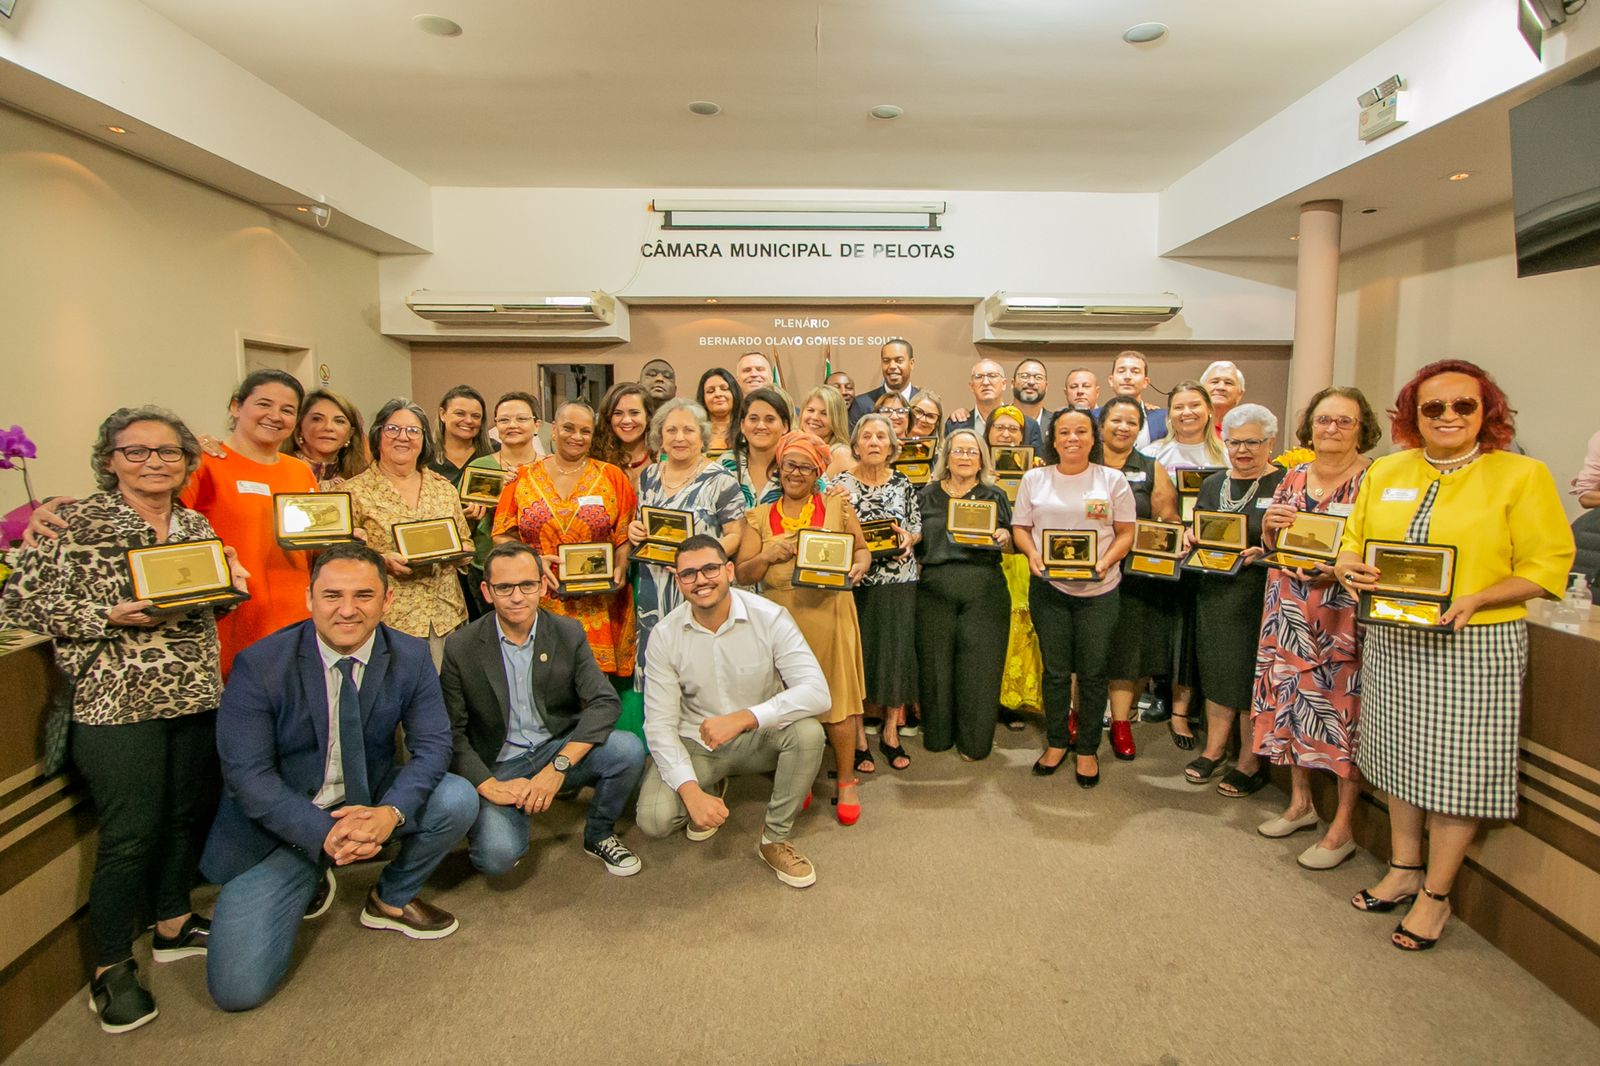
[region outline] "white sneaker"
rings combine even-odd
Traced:
[[[608,872],[618,876],[630,876],[639,872],[642,867],[642,861],[624,845],[614,833],[592,846],[585,844],[583,851],[600,859],[605,865]]]
[[[717,833],[718,827],[703,828],[696,826],[692,821],[685,824],[685,830],[687,839],[693,842],[702,842],[709,839]],[[726,777],[717,785],[716,794],[719,799],[725,799],[729,783]]]

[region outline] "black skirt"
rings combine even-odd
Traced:
[[[1266,582],[1269,571],[1262,565],[1247,566],[1234,576],[1194,574],[1194,635],[1193,647],[1198,686],[1205,699],[1237,712],[1248,713],[1251,707]]]
[[[856,602],[865,671],[865,688],[868,701],[884,707],[894,707],[916,703],[918,699],[918,674],[915,624],[917,584],[910,582],[857,586],[852,591]]]
[[[1181,604],[1178,582],[1124,575],[1119,585],[1120,609],[1107,666],[1107,679],[1113,681],[1136,681],[1146,677],[1173,678]]]

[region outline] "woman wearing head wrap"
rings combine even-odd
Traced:
[[[856,607],[853,597],[834,591],[792,585],[800,529],[816,529],[851,534],[853,546],[849,577],[852,584],[861,580],[870,566],[871,556],[850,501],[839,494],[821,495],[816,481],[831,459],[830,451],[819,438],[805,432],[789,432],[778,439],[773,460],[782,490],[780,498],[749,510],[736,565],[736,579],[747,586],[759,582],[764,596],[789,610],[825,674],[832,697],[832,708],[820,718],[835,756],[839,794],[834,801],[841,824],[853,825],[861,815],[853,764],[857,723],[851,719],[861,714],[865,691],[864,667]]]

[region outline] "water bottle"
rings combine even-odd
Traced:
[[[1555,607],[1550,616],[1550,624],[1552,628],[1578,634],[1583,623],[1587,621],[1591,604],[1591,595],[1587,578],[1582,573],[1573,573],[1571,577],[1571,582],[1561,603]]]

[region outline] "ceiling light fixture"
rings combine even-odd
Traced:
[[[423,33],[439,37],[457,37],[462,35],[463,30],[460,24],[448,18],[442,16],[429,14],[419,14],[412,19],[413,24]]]
[[[308,206],[303,205],[299,205],[295,208],[297,212],[306,213],[310,210]]]
[[[1458,182],[1466,180],[1472,176],[1472,172],[1461,171],[1449,175],[1447,179],[1452,182]]]
[[[1143,44],[1155,42],[1165,37],[1169,29],[1165,24],[1158,22],[1145,22],[1134,25],[1124,32],[1122,37],[1125,42],[1132,44]]]
[[[1297,234],[1291,235],[1288,239],[1292,241],[1298,241],[1301,237]]]
[[[708,304],[715,304],[719,302],[717,298],[706,298],[704,302]]]
[[[123,135],[129,132],[126,128],[114,125],[109,125],[104,128],[109,132],[116,135]]]
[[[874,118],[882,120],[892,120],[905,114],[903,108],[892,104],[880,104],[869,109],[869,115]]]
[[[722,112],[721,105],[711,101],[700,100],[690,102],[687,106],[687,110],[692,114],[703,117],[710,117],[718,115]]]

